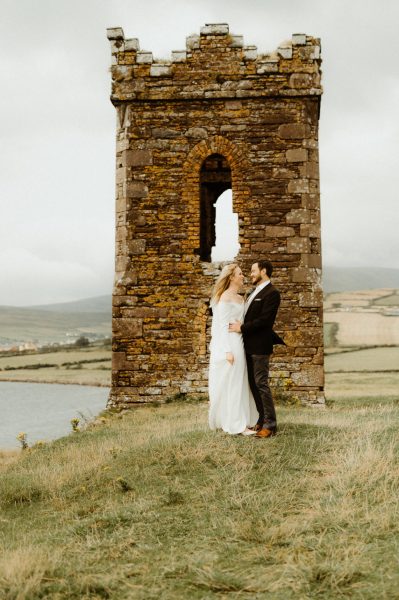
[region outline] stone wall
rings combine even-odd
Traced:
[[[269,258],[275,266],[273,281],[283,295],[276,328],[288,345],[275,351],[272,375],[277,386],[303,402],[323,403],[323,348],[318,145],[318,125],[320,98],[320,40],[298,33],[271,54],[259,55],[255,46],[244,46],[242,36],[230,35],[226,23],[202,27],[200,36],[189,36],[185,51],[173,51],[171,62],[154,62],[151,52],[140,51],[137,39],[125,39],[121,28],[108,29],[112,53],[112,101],[117,111],[116,170],[116,273],[113,300],[113,367],[110,405],[125,406],[136,402],[161,401],[180,393],[203,394],[207,390],[209,307],[209,294],[219,267],[207,261],[212,228],[211,206],[218,188],[232,187],[234,212],[238,214],[240,250],[237,260],[246,273],[257,258]]]

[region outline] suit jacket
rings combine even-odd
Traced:
[[[257,354],[262,355],[273,353],[273,344],[284,344],[284,342],[273,330],[273,326],[280,303],[280,292],[270,283],[257,294],[250,304],[244,318],[244,322],[241,327],[246,354]]]

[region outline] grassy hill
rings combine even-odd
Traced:
[[[0,554],[0,597],[19,600],[62,599],[162,600],[264,598],[289,600],[311,598],[369,600],[379,598],[397,598],[399,572],[397,567],[399,452],[397,440],[399,413],[397,399],[380,396],[368,399],[338,400],[328,409],[278,407],[280,429],[276,438],[261,440],[212,432],[207,428],[207,404],[186,403],[139,407],[128,414],[100,418],[89,430],[22,452],[19,457],[0,456],[1,519]]]
[[[63,342],[72,341],[81,335],[94,339],[100,337],[107,337],[111,335],[111,296],[96,297],[74,302],[42,306],[24,307],[18,307],[0,306],[0,344],[14,343],[26,341],[32,341],[42,344],[49,342]]]

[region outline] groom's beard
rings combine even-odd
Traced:
[[[257,276],[256,278],[252,280],[252,283],[255,287],[261,280],[261,276]]]

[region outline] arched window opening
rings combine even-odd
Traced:
[[[212,262],[233,260],[238,253],[240,248],[238,241],[238,215],[233,212],[233,199],[231,190],[225,190],[218,199],[216,203],[216,218],[215,222],[216,236],[216,243],[212,250],[211,256]]]
[[[211,262],[212,258],[212,250],[216,243],[216,202],[221,195],[232,187],[231,169],[225,157],[220,154],[212,154],[205,159],[202,165],[200,173],[200,255],[201,261]]]

